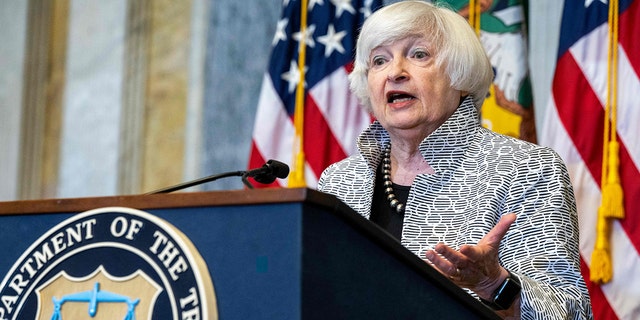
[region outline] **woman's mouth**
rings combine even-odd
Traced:
[[[414,96],[404,93],[389,93],[387,97],[387,102],[390,103],[399,103],[409,101],[416,98]]]

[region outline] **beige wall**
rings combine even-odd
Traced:
[[[5,165],[0,172],[0,200],[96,196],[144,192],[185,181],[185,151],[199,152],[197,146],[184,146],[197,139],[185,137],[189,101],[203,100],[189,96],[192,87],[197,94],[199,77],[190,77],[190,68],[203,69],[203,54],[191,53],[192,48],[203,50],[204,46],[194,46],[193,42],[204,42],[205,33],[199,28],[199,38],[192,34],[192,6],[196,3],[200,11],[205,10],[204,1],[145,0],[141,1],[62,0],[42,1],[28,1],[2,2],[0,21],[14,28],[2,28],[2,38],[14,48],[26,49],[3,52],[2,73],[1,104],[1,148]],[[190,175],[197,175],[197,170],[189,166]],[[197,109],[189,116],[200,118]],[[191,63],[190,59],[199,59],[199,65]],[[207,16],[198,12],[199,20]]]
[[[0,166],[0,200],[18,199],[18,163],[20,132],[22,117],[21,109],[22,101],[21,89],[22,85],[24,59],[26,27],[24,22],[27,14],[27,2],[20,0],[8,0],[0,3],[0,54],[0,100],[0,158],[2,162]]]

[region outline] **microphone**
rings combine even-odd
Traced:
[[[250,170],[245,172],[242,177],[243,182],[250,188],[254,187],[248,182],[247,178],[252,176],[255,181],[264,184],[269,184],[273,182],[278,178],[286,178],[289,173],[289,169],[288,165],[276,160],[271,159],[266,162],[261,168]]]
[[[286,164],[276,160],[270,159],[262,167],[245,171],[235,171],[218,174],[183,183],[181,184],[145,193],[145,195],[164,193],[168,193],[208,182],[214,181],[218,179],[233,176],[241,176],[243,182],[247,188],[252,189],[255,187],[247,180],[250,176],[256,181],[263,184],[268,184],[274,182],[278,178],[285,179],[289,173],[289,166]]]

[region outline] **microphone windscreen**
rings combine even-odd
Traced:
[[[290,169],[288,165],[279,161],[271,159],[267,161],[266,165],[270,168],[271,171],[274,176],[281,179],[285,178],[289,175]]]

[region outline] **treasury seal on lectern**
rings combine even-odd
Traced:
[[[14,264],[0,284],[0,319],[45,319],[50,320],[97,319],[119,319],[128,320],[139,319],[218,319],[214,288],[206,264],[193,244],[182,232],[164,220],[143,211],[127,208],[111,207],[88,211],[74,216],[53,227],[30,246]]]

